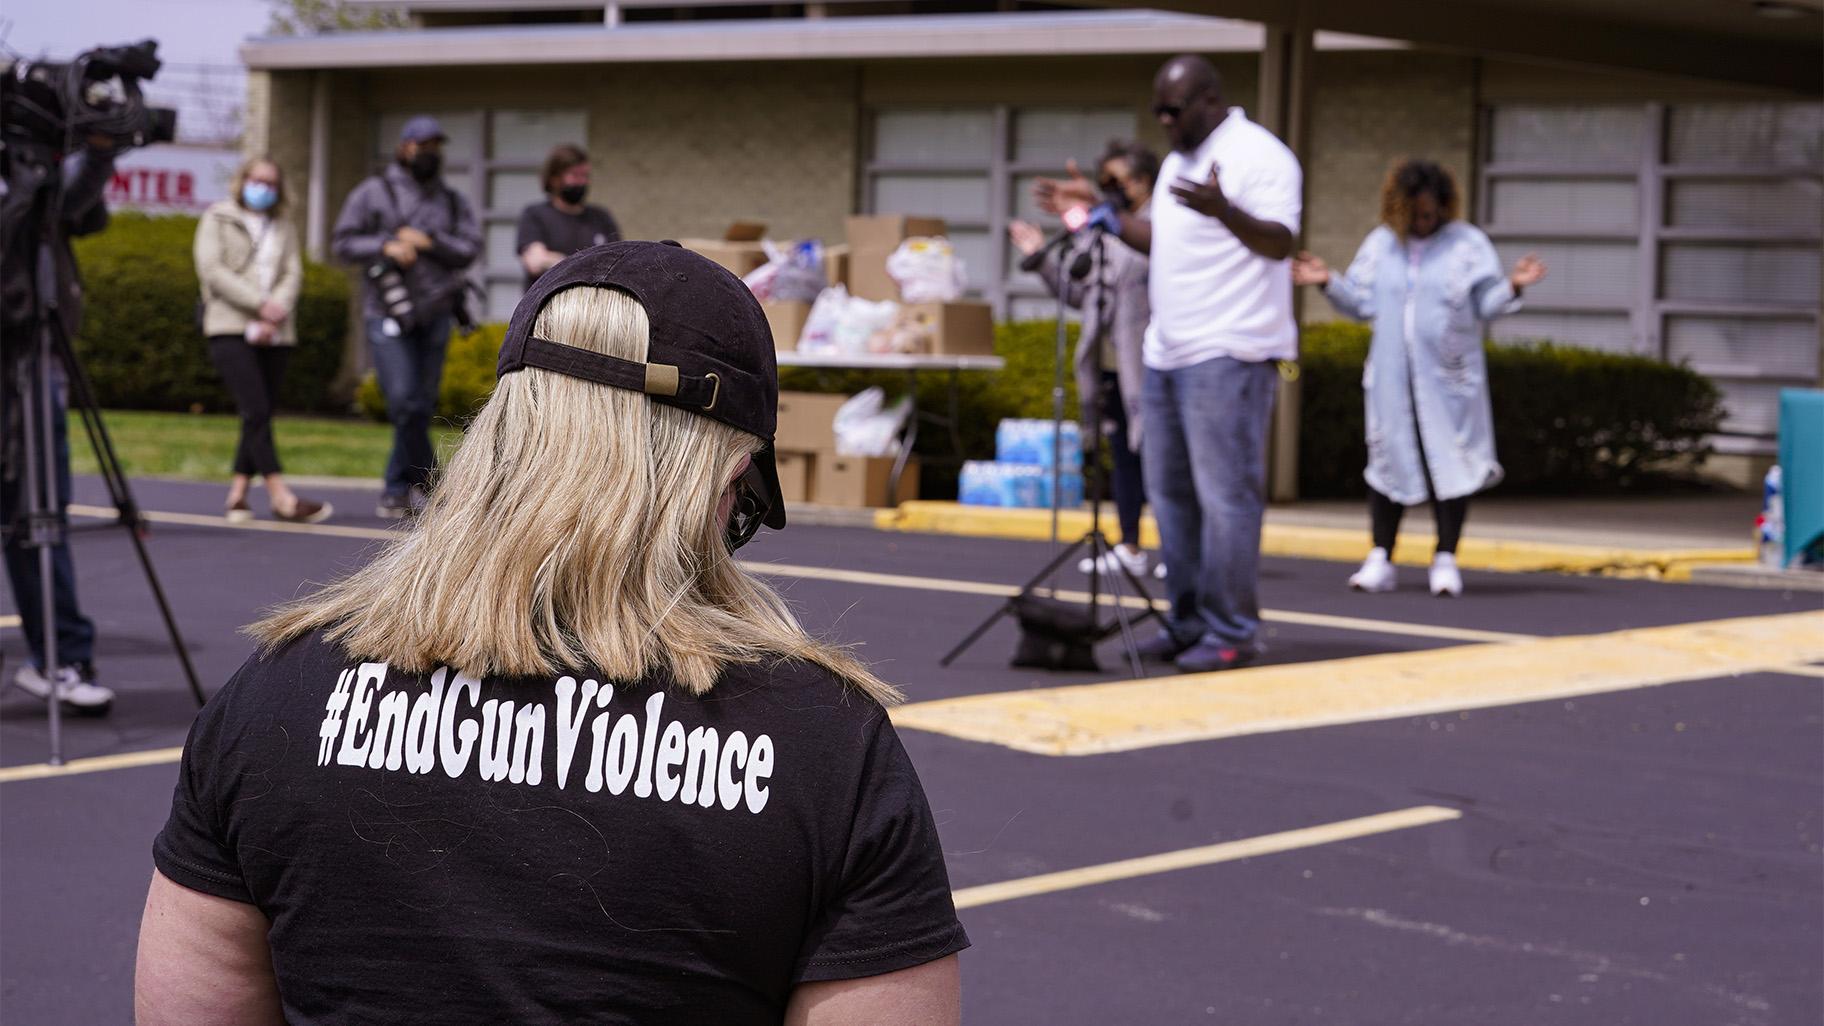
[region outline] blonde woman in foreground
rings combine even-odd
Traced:
[[[421,521],[353,576],[279,610],[251,628],[264,646],[204,708],[189,736],[170,819],[154,844],[155,867],[140,939],[135,997],[140,1025],[376,1022],[942,1024],[959,1020],[958,952],[969,943],[955,915],[936,831],[917,776],[883,709],[898,695],[849,655],[809,638],[779,598],[731,557],[761,526],[785,526],[771,448],[777,392],[773,344],[760,306],[733,275],[673,244],[624,242],[583,250],[546,274],[518,305],[501,351],[499,384],[452,459]]]

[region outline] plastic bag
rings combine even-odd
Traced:
[[[875,385],[852,397],[841,406],[835,416],[833,424],[838,455],[856,457],[894,456],[898,454],[903,427],[911,411],[911,397],[904,397],[890,406],[886,405],[884,390]]]
[[[828,354],[836,352],[835,343],[835,329],[850,298],[844,285],[838,284],[822,291],[813,303],[798,341],[797,351],[806,354]]]
[[[835,352],[846,355],[868,354],[870,340],[876,333],[892,327],[899,313],[899,304],[891,301],[871,301],[849,295],[842,305],[832,332],[833,348]]]
[[[951,302],[961,297],[966,285],[964,264],[949,241],[943,238],[914,237],[903,241],[887,259],[886,270],[899,286],[903,301],[908,303]]]
[[[935,329],[928,316],[910,308],[901,308],[891,326],[875,333],[869,340],[868,348],[871,353],[882,354],[918,354],[930,351]]]
[[[827,283],[823,246],[819,240],[809,239],[783,245],[765,239],[761,243],[768,261],[742,279],[756,297],[762,300],[815,302]]]

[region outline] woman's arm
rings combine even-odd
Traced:
[[[302,289],[303,277],[302,259],[296,233],[287,228],[284,240],[285,248],[282,255],[279,275],[269,298],[284,308],[288,317],[294,312]]]
[[[1380,250],[1384,244],[1376,231],[1364,240],[1347,271],[1339,274],[1329,269],[1322,259],[1306,253],[1299,254],[1292,264],[1295,284],[1320,286],[1333,307],[1344,316],[1359,321],[1372,320],[1376,312],[1374,279]]]
[[[155,871],[150,885],[140,932],[135,980],[135,1013],[137,1026],[283,1026],[284,1021],[266,935],[270,924],[255,906],[187,889]]]
[[[874,1026],[955,1026],[961,1022],[959,960],[955,954],[932,962],[886,974],[856,979],[799,984],[793,991],[785,1015],[786,1026],[848,1026],[865,1023]]]

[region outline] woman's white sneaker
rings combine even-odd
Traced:
[[[1125,566],[1126,570],[1136,576],[1144,576],[1148,568],[1148,557],[1144,551],[1136,550],[1131,553],[1124,547],[1118,545],[1111,548],[1099,558],[1100,567],[1099,572],[1104,575],[1119,573],[1118,566]],[[1078,568],[1080,573],[1089,574],[1093,561],[1086,557],[1079,561]]]
[[[1463,589],[1463,581],[1453,553],[1438,553],[1434,558],[1429,577],[1431,593],[1435,596],[1461,597]]]
[[[1349,578],[1349,587],[1354,590],[1370,593],[1392,592],[1396,586],[1396,569],[1390,560],[1388,550],[1376,547],[1369,554],[1358,571]]]
[[[92,669],[85,664],[75,664],[61,668],[48,676],[28,663],[19,669],[13,679],[14,686],[38,698],[48,700],[54,685],[57,698],[65,710],[86,715],[106,715],[115,696],[112,690],[94,682]]]

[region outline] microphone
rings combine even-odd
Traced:
[[[1072,280],[1081,280],[1088,276],[1092,267],[1092,255],[1087,248],[1079,253],[1069,268],[1068,273]]]
[[[1120,222],[1114,204],[1105,202],[1091,208],[1079,206],[1068,209],[1063,214],[1064,230],[1053,236],[1039,249],[1022,259],[1019,265],[1021,272],[1036,272],[1048,253],[1061,245],[1086,228],[1119,234]],[[1086,264],[1079,274],[1074,263],[1070,271],[1073,277],[1080,278],[1089,272]]]

